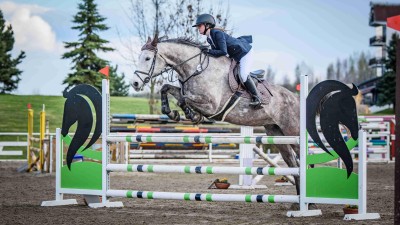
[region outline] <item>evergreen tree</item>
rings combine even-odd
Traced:
[[[327,79],[329,80],[333,80],[335,77],[334,65],[332,63],[330,64],[329,65],[327,69]]]
[[[125,74],[123,72],[121,76],[118,76],[117,74],[117,67],[113,68],[110,68],[109,76],[110,80],[110,95],[113,96],[127,96],[129,92],[129,89],[130,85],[125,83],[124,78],[125,78]]]
[[[340,60],[341,59],[337,59],[336,65],[336,69],[334,79],[337,80],[341,80],[342,74],[342,64]]]
[[[349,59],[349,69],[347,73],[345,74],[347,74],[345,80],[346,83],[350,83],[357,79],[357,75],[355,66],[355,62],[352,56],[350,56]]]
[[[358,75],[357,80],[354,81],[357,83],[361,83],[369,79],[370,79],[371,68],[369,67],[368,63],[368,59],[365,53],[363,52],[362,52],[359,57],[357,64]]]
[[[387,48],[388,52],[388,57],[385,63],[386,71],[382,78],[379,81],[377,85],[378,96],[377,103],[378,106],[382,106],[388,104],[392,104],[395,109],[395,98],[396,76],[396,58],[397,40],[399,40],[399,35],[396,33],[394,33],[389,44]]]
[[[329,79],[339,80],[346,83],[353,83],[358,84],[365,81],[375,77],[375,74],[373,69],[369,67],[368,62],[370,58],[370,55],[363,52],[360,53],[355,53],[348,58],[343,60],[337,59],[335,63],[331,63],[327,68],[326,76],[328,80]]]
[[[73,17],[73,21],[76,25],[71,28],[80,31],[79,36],[79,40],[75,42],[65,42],[65,47],[68,49],[72,49],[71,51],[63,54],[62,59],[72,59],[73,64],[72,68],[73,72],[69,74],[62,84],[67,84],[66,89],[82,83],[89,84],[94,86],[101,90],[101,81],[104,77],[98,71],[110,63],[96,55],[99,52],[107,52],[115,50],[104,45],[109,42],[99,37],[98,32],[105,31],[109,29],[103,22],[107,19],[98,13],[97,6],[93,0],[83,0],[83,2],[78,4],[78,13]],[[110,67],[110,87],[112,95],[127,95],[129,86],[125,84],[123,79],[124,75],[120,78],[116,73],[116,68]]]
[[[288,75],[284,75],[283,79],[282,86],[293,92],[295,92],[296,91],[294,86],[292,82],[291,84],[289,77],[288,79]]]
[[[0,11],[0,93],[5,94],[3,93],[8,93],[16,89],[17,89],[20,78],[22,71],[17,68],[17,65],[21,63],[23,58],[25,58],[25,54],[22,50],[16,58],[12,58],[11,52],[14,46],[14,35],[11,24],[7,26],[1,10]]]

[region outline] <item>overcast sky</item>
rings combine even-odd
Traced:
[[[230,0],[230,22],[234,27],[234,36],[253,34],[253,42],[255,58],[254,69],[264,69],[270,65],[276,73],[277,81],[281,81],[284,76],[294,79],[294,71],[296,64],[304,62],[312,68],[315,75],[323,79],[328,65],[339,58],[343,59],[362,51],[374,54],[373,48],[369,47],[369,38],[373,36],[375,32],[374,28],[368,26],[370,7],[370,2],[366,0],[268,0],[261,1],[252,0]],[[19,66],[23,72],[18,90],[13,94],[27,94],[60,95],[64,87],[61,83],[70,71],[71,61],[61,59],[61,55],[66,51],[63,46],[63,41],[77,41],[77,31],[71,30],[73,16],[77,11],[78,0],[65,0],[61,1],[47,0],[22,0],[4,1],[0,0],[0,7],[7,21],[12,24],[14,30],[16,42],[14,49],[15,56],[21,50],[25,51],[27,56]],[[112,62],[112,65],[118,64],[119,72],[125,72],[128,81],[132,76],[133,67],[119,54],[125,51],[120,39],[125,40],[137,40],[135,36],[126,32],[126,28],[129,24],[124,10],[130,5],[128,0],[111,1],[107,0],[97,0],[99,13],[108,19],[104,22],[111,28],[107,31],[103,32],[99,35],[110,42],[110,46],[118,50],[112,53],[102,54],[101,57]],[[394,0],[377,2],[400,2]]]

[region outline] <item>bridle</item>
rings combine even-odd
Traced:
[[[141,84],[140,90],[155,77],[159,76],[162,74],[171,70],[175,70],[178,67],[199,56],[199,65],[195,72],[193,73],[187,78],[183,81],[179,80],[182,86],[191,78],[200,74],[208,67],[209,63],[209,56],[202,51],[199,53],[175,65],[173,65],[169,64],[165,58],[159,53],[158,52],[158,48],[154,47],[151,49],[143,49],[146,50],[152,51],[155,53],[154,54],[151,66],[148,72],[137,70],[133,73],[142,81],[142,86]],[[157,55],[159,55],[165,62],[167,66],[157,74],[154,74],[155,65],[156,63]],[[205,68],[203,68],[203,64],[207,59],[207,64]],[[138,74],[143,74],[147,76],[144,79]],[[204,58],[202,57],[205,56]]]

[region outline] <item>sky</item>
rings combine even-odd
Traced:
[[[229,23],[234,27],[232,36],[253,35],[254,69],[266,69],[269,65],[276,72],[275,79],[278,84],[285,76],[294,81],[294,71],[297,64],[304,63],[312,68],[315,77],[325,78],[326,69],[330,63],[334,63],[338,59],[344,59],[355,53],[366,52],[374,53],[374,49],[369,46],[369,38],[375,35],[375,28],[368,26],[370,7],[370,0],[283,0],[230,0],[221,2],[225,5],[229,3],[230,17]],[[66,0],[62,1],[46,0],[0,0],[0,7],[7,22],[12,24],[16,41],[13,51],[14,57],[22,50],[26,52],[26,57],[18,67],[23,71],[18,88],[13,94],[26,95],[36,94],[45,95],[60,95],[66,86],[61,83],[71,71],[71,59],[61,59],[62,54],[68,51],[64,47],[64,42],[78,41],[78,34],[76,30],[72,30],[72,18],[77,12],[77,6],[80,0]],[[107,18],[106,23],[111,29],[100,33],[101,38],[110,41],[109,46],[115,48],[115,52],[99,54],[113,65],[118,65],[118,71],[125,73],[127,83],[133,76],[134,67],[126,58],[126,48],[123,43],[129,40],[137,41],[138,37],[127,29],[130,25],[126,10],[129,6],[129,0],[110,1],[106,0],[97,0],[98,10],[101,15]],[[373,2],[398,3],[398,0],[386,0]],[[204,0],[207,5],[212,0]],[[135,48],[141,48],[139,42]]]

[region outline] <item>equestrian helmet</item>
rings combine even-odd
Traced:
[[[212,28],[215,27],[215,20],[213,16],[209,14],[202,14],[198,16],[196,20],[196,24],[191,27],[195,27],[201,24],[209,24],[211,29]]]

